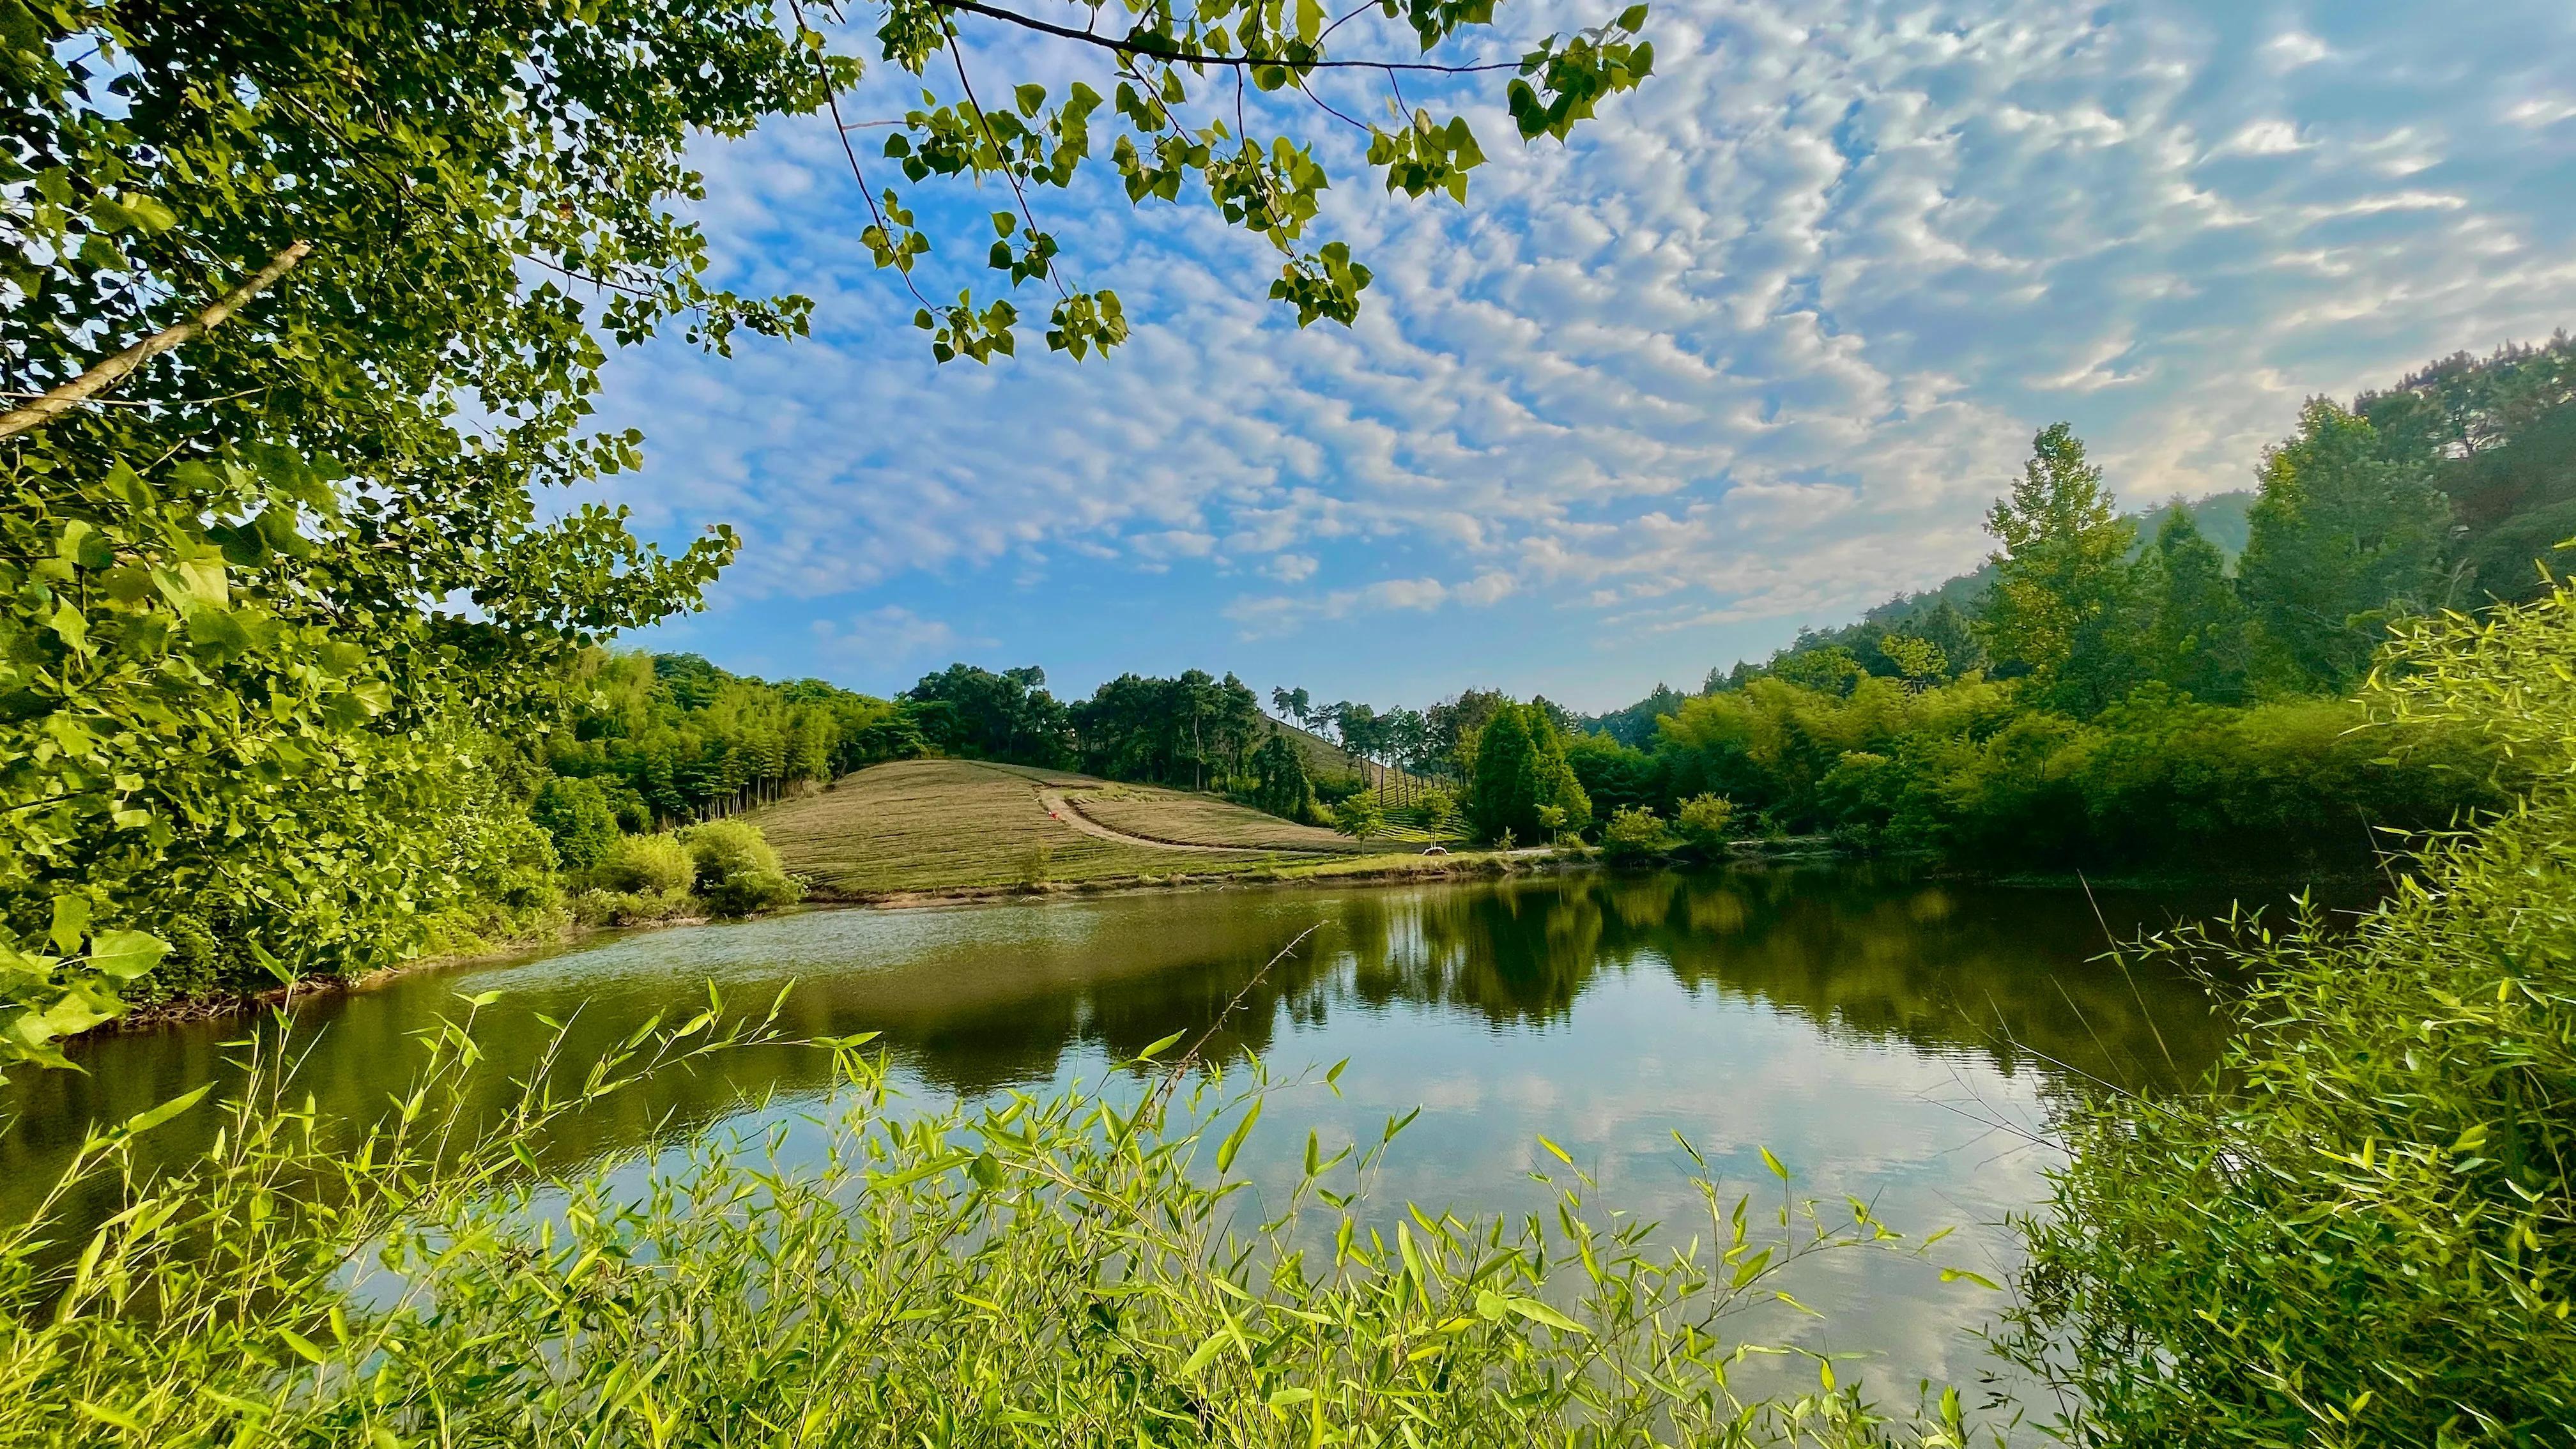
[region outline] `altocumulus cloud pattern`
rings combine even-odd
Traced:
[[[713,611],[656,639],[746,667],[887,688],[965,648],[1082,671],[1222,661],[1409,692],[1479,681],[1476,641],[1509,638],[1513,672],[1615,701],[1971,564],[1985,549],[1978,518],[2043,422],[2071,418],[2131,503],[2239,486],[2309,392],[2350,393],[2438,353],[2546,334],[2576,313],[2576,7],[2512,2],[2448,10],[2356,5],[1666,0],[1650,20],[1659,74],[1566,145],[1518,146],[1497,106],[1468,109],[1490,154],[1464,209],[1385,196],[1359,167],[1360,133],[1311,122],[1338,177],[1326,219],[1378,272],[1357,327],[1298,329],[1262,294],[1276,261],[1195,205],[1134,211],[1105,188],[1037,198],[1083,283],[1117,287],[1140,330],[1105,364],[1033,355],[989,369],[932,366],[905,296],[874,271],[855,239],[865,217],[827,125],[788,123],[704,153],[708,219],[728,281],[815,296],[817,337],[717,361],[658,346],[616,365],[607,419],[647,429],[649,467],[619,493],[667,535],[730,520],[749,540]],[[1504,15],[1531,38],[1602,17],[1554,0]],[[956,187],[949,235],[969,243],[990,200]],[[1043,78],[1061,57],[996,49]],[[969,245],[926,285],[974,274]],[[1336,103],[1371,109],[1380,97],[1356,82]]]

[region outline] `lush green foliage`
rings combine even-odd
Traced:
[[[417,946],[429,915],[466,888],[455,842],[506,835],[475,823],[517,814],[512,788],[478,764],[483,728],[542,715],[556,666],[601,634],[689,607],[734,546],[723,534],[664,559],[595,505],[542,522],[530,492],[632,466],[637,440],[585,429],[602,353],[593,329],[634,341],[675,315],[700,344],[802,328],[802,304],[741,299],[702,286],[703,247],[676,201],[696,194],[683,145],[820,102],[814,74],[760,5],[461,6],[427,1],[399,6],[10,4],[0,25],[0,171],[9,223],[0,257],[0,365],[21,397],[61,385],[105,354],[192,319],[254,272],[277,278],[233,317],[129,373],[110,406],[79,406],[0,445],[0,819],[0,931],[26,941],[73,895],[100,921],[156,933],[214,977],[362,970]],[[541,274],[619,278],[617,299],[595,314]]]
[[[1621,860],[1652,859],[1668,851],[1676,844],[1676,837],[1664,821],[1652,813],[1639,807],[1630,806],[1617,809],[1604,824],[1601,836],[1601,847],[1605,855]]]
[[[2088,463],[2083,445],[2062,422],[2039,432],[2023,477],[1989,514],[1988,528],[2005,546],[1994,558],[1998,578],[1978,625],[1997,661],[2027,671],[2035,699],[2088,714],[2108,704],[2122,682],[2108,666],[2117,653],[2133,527],[2117,515],[2099,469]]]
[[[1723,849],[1735,820],[1735,809],[1732,801],[1716,794],[1702,793],[1681,801],[1675,812],[1674,829],[1682,841],[1700,851],[1705,858],[1716,859]]]
[[[2532,606],[2414,625],[2384,672],[2373,702],[2390,717],[2438,726],[2471,723],[2508,743],[2539,781],[2529,798],[2477,834],[2439,842],[2385,903],[2348,927],[2309,915],[2276,930],[2244,918],[2149,940],[2143,946],[2252,983],[2222,1084],[2207,1098],[2104,1101],[2071,1123],[2072,1166],[2060,1175],[2054,1211],[2030,1225],[2033,1259],[2013,1353],[2075,1397],[2069,1437],[2084,1444],[2520,1445],[2552,1442],[2576,1419],[2576,1137],[2576,596],[2562,591]]]
[[[1473,759],[1463,806],[1472,828],[1484,839],[1498,842],[1507,834],[1520,841],[1545,842],[1561,830],[1580,830],[1591,821],[1592,804],[1566,758],[1564,732],[1543,708],[1506,702],[1496,707],[1469,743]],[[1558,812],[1551,820],[1543,812]]]
[[[777,856],[758,828],[739,820],[717,820],[688,828],[678,838],[688,848],[696,891],[718,915],[743,916],[789,904],[801,898],[801,889],[784,873]]]
[[[2299,436],[2269,451],[2264,461],[2252,535],[2240,567],[2245,595],[2261,626],[2261,640],[2296,678],[2345,682],[2362,676],[2391,616],[2418,614],[2445,602],[2440,561],[2451,521],[2450,503],[2434,488],[2426,461],[2392,459],[2369,420],[2319,398],[2303,410]]]
[[[1335,830],[1363,842],[1383,833],[1387,825],[1386,815],[1372,791],[1360,791],[1347,797],[1332,808],[1332,822]]]
[[[2416,833],[2445,829],[2505,802],[2520,768],[2470,721],[2371,723],[2359,706],[2322,699],[2234,709],[2197,703],[2155,686],[2088,720],[2023,705],[2018,684],[1971,678],[1921,691],[1875,676],[1842,695],[1769,678],[1690,701],[1666,721],[1652,753],[1596,738],[1568,755],[1588,790],[1676,817],[1691,798],[1708,793],[1780,832],[1840,834],[1857,845],[1938,852],[1960,863],[2012,869],[2094,868],[2278,871],[2367,868]]]
[[[788,1156],[784,1137],[660,1152],[643,1183],[607,1167],[552,1181],[528,1170],[559,1129],[768,1030],[711,1006],[680,1028],[642,1031],[598,1063],[538,1062],[525,1095],[490,1122],[460,1107],[476,1053],[465,1025],[437,1034],[426,1079],[374,1127],[315,1119],[272,1063],[232,1102],[219,1144],[181,1174],[123,1183],[130,1204],[71,1255],[54,1245],[74,1189],[119,1174],[142,1120],[94,1141],[47,1209],[0,1234],[0,1434],[13,1442],[570,1445],[774,1442],[890,1446],[1383,1445],[1961,1445],[1971,1439],[1954,1394],[1886,1423],[1832,1380],[1804,1399],[1744,1403],[1728,1376],[1790,1267],[1820,1253],[1925,1252],[1856,1203],[1756,1205],[1700,1179],[1704,1215],[1688,1248],[1604,1203],[1573,1165],[1550,1163],[1558,1210],[1518,1223],[1372,1204],[1366,1191],[1403,1122],[1356,1149],[1309,1144],[1295,1184],[1255,1209],[1240,1163],[1267,1096],[1327,1081],[1230,1091],[1217,1077],[1156,1078],[1042,1098],[1009,1092],[976,1109],[909,1109],[855,1042],[837,1046],[842,1091]]]
[[[1273,731],[1251,758],[1250,767],[1257,782],[1250,795],[1251,802],[1263,810],[1286,819],[1304,821],[1314,813],[1314,795],[1302,755],[1281,731]]]
[[[598,865],[614,847],[620,836],[620,813],[610,793],[593,779],[549,779],[538,789],[529,806],[529,818],[548,833],[560,865],[581,871]]]
[[[589,877],[599,888],[626,893],[668,894],[687,890],[696,880],[697,866],[691,851],[676,835],[666,833],[623,836],[607,849]]]
[[[888,759],[917,757],[928,748],[914,711],[810,679],[778,685],[731,674],[694,655],[614,654],[596,651],[581,660],[572,678],[577,703],[568,726],[547,739],[544,760],[557,776],[592,781],[615,808],[625,829],[642,829],[724,815],[825,783],[843,773]]]

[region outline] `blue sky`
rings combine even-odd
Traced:
[[[1387,196],[1358,164],[1363,139],[1322,117],[1297,121],[1339,178],[1323,220],[1377,270],[1357,326],[1300,329],[1264,293],[1277,261],[1197,202],[1135,209],[1097,185],[1034,198],[1080,284],[1118,289],[1138,332],[1110,359],[934,365],[904,295],[856,242],[867,217],[826,122],[792,121],[701,151],[707,225],[721,281],[815,298],[815,336],[711,359],[667,340],[612,361],[602,420],[646,430],[647,467],[601,490],[668,541],[725,520],[747,543],[705,611],[634,638],[768,677],[818,676],[883,694],[951,661],[1043,665],[1061,695],[1121,673],[1203,668],[1388,706],[1484,685],[1610,708],[1971,566],[1988,548],[1979,520],[2044,423],[2071,419],[2129,502],[2240,487],[2310,393],[2350,394],[2432,357],[2576,325],[2576,6],[2548,3],[2052,3],[2048,0],[1660,0],[1649,23],[1659,73],[1566,144],[1517,144],[1492,92],[1465,105],[1490,156],[1463,207]],[[924,193],[923,219],[955,219],[924,288],[982,282],[980,217],[999,203],[960,185]],[[1506,3],[1495,55],[1614,10]],[[1077,70],[999,35],[977,63],[1060,82]],[[875,77],[852,116],[900,105]]]

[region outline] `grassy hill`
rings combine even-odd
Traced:
[[[812,878],[818,900],[861,900],[890,894],[1230,874],[1362,854],[1365,848],[1332,832],[1301,826],[1208,796],[1107,781],[1071,772],[958,760],[912,760],[879,765],[845,776],[826,791],[761,809],[753,814],[789,869]]]

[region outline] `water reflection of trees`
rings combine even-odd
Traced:
[[[1692,991],[1805,1018],[1832,1034],[1902,1042],[1922,1051],[1982,1053],[2007,1075],[2035,1067],[2146,1088],[2194,1081],[2215,1059],[2225,1031],[2195,984],[2165,974],[2130,974],[2099,958],[2111,937],[2160,918],[2146,901],[2104,900],[2105,921],[2082,896],[1914,881],[1900,875],[1838,870],[1596,876],[1462,889],[1370,893],[1322,903],[1324,926],[1298,954],[1273,963],[1278,922],[1233,941],[1202,940],[1203,958],[1179,968],[1101,981],[1073,997],[964,1014],[902,1037],[906,1063],[943,1087],[972,1092],[1048,1074],[1076,1043],[1128,1055],[1173,1032],[1206,1039],[1209,1054],[1271,1053],[1283,1029],[1323,1026],[1336,1012],[1414,1010],[1472,1017],[1497,1030],[1548,1030],[1571,1020],[1580,997],[1605,972],[1658,970]]]
[[[2168,976],[2128,976],[2098,960],[2106,930],[2082,896],[1925,882],[1891,872],[1840,870],[1583,876],[1327,897],[1235,894],[1096,902],[1081,931],[1055,931],[989,961],[963,946],[906,965],[833,975],[802,966],[782,1024],[798,1036],[879,1031],[899,1063],[936,1091],[972,1093],[1047,1079],[1085,1047],[1122,1059],[1177,1031],[1218,1059],[1279,1050],[1284,1033],[1322,1027],[1339,1014],[1417,1012],[1474,1021],[1493,1031],[1559,1031],[1605,973],[1653,973],[1734,1007],[1793,1014],[1832,1034],[1984,1055],[2007,1074],[2033,1068],[2148,1086],[2196,1078],[2215,1057],[2223,1034],[2194,985]],[[12,1125],[0,1138],[0,1197],[33,1186],[92,1123],[120,1119],[214,1077],[236,1029],[199,1028],[95,1043],[83,1050],[88,1075],[32,1074],[11,1086]],[[537,972],[488,1016],[481,1033],[496,1068],[476,1088],[495,1111],[555,1020],[566,1022],[568,1061],[584,1065],[689,989],[685,963],[623,978]],[[810,1049],[766,1046],[608,1102],[556,1142],[529,1145],[550,1166],[726,1115],[765,1095],[811,1093],[828,1087],[828,1056]],[[297,1030],[309,1042],[294,1089],[332,1115],[378,1111],[413,1059],[409,1034],[458,1002],[444,984],[317,1002]],[[2160,918],[2152,901],[2105,899],[2112,931]],[[1320,921],[1301,949],[1274,961],[1283,943]],[[172,1152],[202,1145],[172,1130]],[[765,1002],[776,984],[736,993]]]

